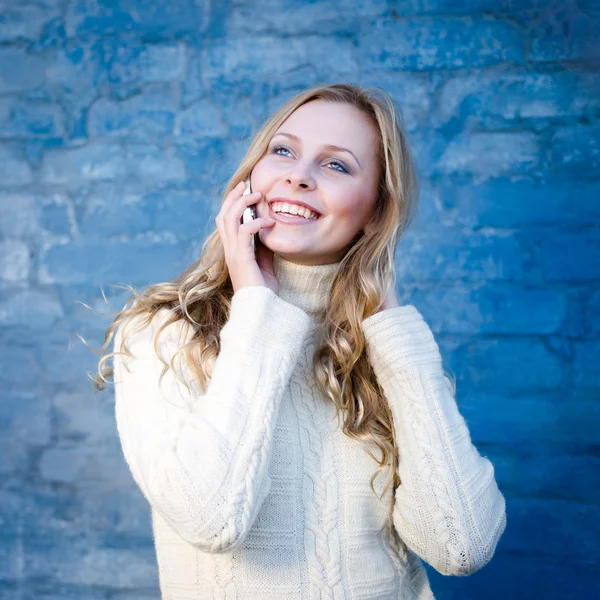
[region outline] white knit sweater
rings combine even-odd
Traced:
[[[321,396],[312,379],[311,360],[315,345],[316,310],[324,306],[338,265],[300,266],[275,255],[274,269],[281,288],[278,295],[262,285],[242,288],[233,296],[229,319],[221,331],[221,348],[208,389],[202,390],[183,361],[178,363],[192,390],[191,395],[168,369],[159,387],[158,380],[163,368],[153,349],[154,334],[169,310],[163,308],[150,326],[126,339],[135,359],[115,355],[116,418],[123,452],[134,479],[150,504],[162,599],[175,600],[205,600],[433,599],[423,560],[444,575],[469,575],[488,563],[506,526],[505,500],[496,483],[493,464],[478,453],[444,375],[439,350],[431,330],[413,304],[382,311],[362,321],[368,356],[392,410],[399,452],[398,470],[402,483],[379,501],[368,485],[377,465],[360,443],[342,433],[333,405]],[[159,351],[168,363],[179,344],[189,340],[194,331],[180,321],[168,327],[160,337]],[[399,542],[381,530],[391,501]],[[382,492],[386,472],[374,479],[375,490]],[[122,330],[116,329],[114,350],[118,352]]]

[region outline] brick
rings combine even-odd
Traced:
[[[59,98],[65,112],[65,121],[66,139],[87,139],[86,118],[88,107],[98,98],[98,89],[107,81],[107,74],[103,61],[103,40],[66,39],[57,46],[46,51],[48,58],[48,65],[46,69],[44,87],[45,91],[50,97]]]
[[[0,98],[0,138],[60,137],[64,135],[63,117],[60,108],[53,104],[41,102],[26,102],[12,98]]]
[[[79,481],[81,477],[85,475],[86,457],[83,453],[81,447],[75,446],[68,448],[51,448],[45,451],[40,461],[40,474],[45,480],[64,483],[75,483]]]
[[[37,349],[38,362],[42,371],[44,380],[48,383],[58,386],[74,386],[85,377],[86,368],[90,363],[90,356],[87,349],[83,352],[73,352],[73,343],[80,343],[63,328],[65,324],[61,323],[62,327],[57,327],[48,340]]]
[[[13,391],[5,388],[3,401],[0,405],[0,437],[6,453],[0,453],[0,472],[4,474],[19,472],[24,473],[27,467],[28,451],[33,448],[41,447],[49,443],[52,429],[51,420],[51,403],[49,398],[44,396],[38,397],[30,393]],[[8,361],[3,363],[8,367]]]
[[[52,197],[46,200],[41,208],[41,225],[44,230],[54,235],[61,236],[69,236],[72,232],[73,219],[71,206],[68,197],[57,193],[52,195]]]
[[[469,75],[448,77],[443,86],[436,106],[435,117],[443,124],[457,119],[466,124],[471,123],[488,127],[503,127],[508,122],[515,122],[515,127],[521,126],[523,120],[592,115],[600,108],[600,74],[592,72],[563,71],[551,73],[531,73],[513,72]]]
[[[44,548],[32,547],[28,558],[34,566],[31,575],[38,577],[49,577],[58,584],[68,584],[82,586],[102,586],[108,588],[134,589],[140,587],[157,587],[158,573],[153,547],[136,547],[124,549],[112,548],[90,547],[91,540],[86,540],[75,547],[72,540],[64,539],[55,533],[50,538],[50,544]],[[46,554],[46,565],[42,564]],[[71,542],[71,546],[67,548],[67,542]]]
[[[330,80],[332,73],[336,72],[336,77],[353,80],[359,77],[362,72],[359,64],[357,46],[351,38],[345,37],[322,37],[315,35],[309,35],[298,39],[294,45],[299,53],[299,64],[307,64],[311,65],[320,79]],[[295,64],[291,75],[293,78],[293,71],[299,67]]]
[[[6,237],[23,238],[27,238],[38,234],[38,229],[40,225],[40,210],[41,200],[38,196],[20,191],[0,193],[0,235]]]
[[[598,9],[588,2],[586,7],[582,10],[577,10],[576,5],[559,5],[558,11],[554,6],[544,7],[535,20],[529,24],[527,35],[530,43],[529,60],[536,62],[553,62],[558,61],[596,59],[600,57],[600,48],[598,20],[600,16]]]
[[[50,3],[36,2],[20,2],[16,3],[9,0],[3,0],[0,3],[0,14],[3,14],[3,19],[0,23],[0,42],[14,42],[20,40],[37,40],[42,34],[44,28],[50,20],[54,19],[60,16],[60,7],[51,5]]]
[[[410,0],[402,5],[401,10],[412,11],[423,14],[438,14],[442,15],[451,14],[468,14],[485,12],[490,13],[506,10],[506,1],[490,0],[464,0],[459,3],[454,2],[451,0]],[[405,9],[404,5],[408,6]]]
[[[146,33],[175,36],[184,33],[196,33],[203,30],[205,26],[204,6],[192,0],[179,0],[175,3],[168,0],[155,0],[150,3],[139,0],[126,0],[117,4],[106,0],[75,0],[69,3],[66,18],[66,29],[69,36],[100,35],[108,35],[133,32],[141,34]]]
[[[152,542],[146,543],[139,539],[129,538],[125,544],[127,550],[102,548],[102,538],[90,535],[86,521],[89,516],[83,513],[81,502],[72,491],[51,491],[43,490],[24,493],[21,499],[21,521],[27,525],[21,528],[23,535],[25,573],[28,580],[51,583],[59,589],[64,586],[92,586],[128,589],[139,587],[154,587],[157,581],[156,563]]]
[[[180,84],[181,100],[181,107],[186,108],[200,99],[207,91],[202,77],[201,52],[201,42],[195,39],[189,39],[184,47],[185,57],[185,73]],[[232,102],[236,101],[236,97],[231,97]]]
[[[0,179],[4,188],[8,187],[25,185],[30,184],[33,180],[33,176],[31,168],[25,159],[22,150],[17,144],[10,142],[0,144]]]
[[[569,344],[572,339],[591,338],[595,336],[593,327],[590,326],[589,321],[590,316],[593,312],[593,305],[589,304],[590,294],[590,289],[586,286],[568,286],[564,294],[567,304],[565,317],[562,323],[560,331],[556,332],[556,335],[565,338],[564,342],[569,348],[568,356],[569,360],[572,358],[571,346]],[[563,284],[559,284],[551,287],[559,294],[564,287]]]
[[[507,520],[513,524],[506,529],[503,542],[504,551],[535,556],[561,559],[562,563],[568,562],[593,564],[598,561],[600,551],[597,543],[600,533],[596,507],[567,500],[514,498],[507,509]],[[539,526],[540,521],[544,523],[544,527]]]
[[[519,30],[509,21],[468,17],[461,18],[439,17],[424,17],[416,19],[395,19],[389,16],[370,22],[365,22],[361,34],[361,46],[364,50],[364,68],[368,70],[385,71],[408,70],[415,71],[452,69],[470,67],[478,67],[505,62],[521,64],[523,60],[523,44]]]
[[[459,395],[460,387],[457,383],[457,397],[461,413],[467,421],[473,438],[479,442],[505,444],[509,431],[511,443],[536,454],[541,446],[549,449],[556,446],[555,452],[562,452],[573,443],[573,431],[577,431],[577,446],[579,450],[593,454],[595,448],[600,441],[600,404],[593,399],[575,398],[571,399],[549,388],[544,394],[534,390],[530,395],[520,394],[515,397],[507,397],[503,394],[466,392]],[[543,473],[540,469],[538,476],[538,484],[542,481]],[[520,494],[525,491],[519,488]]]
[[[20,516],[24,516],[28,513],[24,506],[27,502],[26,493],[21,497],[18,491],[10,490],[8,485],[3,485],[0,489],[0,506],[2,506],[3,530],[3,535],[0,540],[4,539],[10,535],[12,537],[17,537],[20,532]]]
[[[0,440],[0,476],[5,477],[19,478],[16,480],[22,480],[27,472],[29,467],[28,445],[21,441],[14,439],[12,433],[9,437],[8,433],[5,438]],[[2,537],[0,538],[1,543]]]
[[[23,49],[7,45],[0,48],[0,73],[2,73],[2,94],[32,91],[39,88],[45,81],[45,73],[46,63],[44,59],[39,56],[29,53]]]
[[[16,585],[9,587],[7,586],[3,589],[2,583],[6,584],[8,579],[15,581],[23,578],[23,570],[22,565],[23,549],[21,540],[18,535],[5,535],[0,538],[0,598],[9,598],[8,593],[5,597],[4,593],[14,591],[16,593]]]
[[[171,148],[162,148],[155,144],[143,144],[132,142],[126,145],[111,141],[98,139],[80,147],[52,150],[45,153],[41,171],[42,180],[49,184],[67,184],[73,188],[86,181],[108,182],[116,180],[144,181],[145,183],[176,182],[186,179],[184,163]]]
[[[112,184],[102,185],[86,194],[78,195],[79,210],[78,222],[80,234],[88,240],[95,239],[104,240],[112,236],[124,235],[130,237],[149,232],[152,228],[150,218],[141,202],[141,192],[124,189],[116,189]]]
[[[121,547],[128,539],[137,539],[148,545],[152,544],[152,530],[150,510],[146,500],[132,478],[128,468],[124,466],[121,470],[126,472],[129,480],[122,485],[103,484],[94,494],[86,494],[81,498],[82,510],[86,518],[86,526],[89,531],[97,533],[112,547]]]
[[[546,289],[524,289],[519,286],[503,286],[490,284],[482,287],[461,285],[454,285],[450,288],[440,287],[422,290],[418,288],[405,300],[418,306],[434,332],[457,334],[476,334],[481,333],[507,335],[548,334],[560,332],[567,310],[567,299],[564,293]],[[439,311],[440,306],[451,307],[447,310]],[[537,307],[534,312],[529,311],[531,306]]]
[[[80,242],[51,246],[44,257],[41,278],[44,283],[84,283],[95,286],[110,283],[132,283],[132,285],[146,284],[172,277],[189,264],[181,245],[156,241],[149,239],[132,242],[109,243],[100,241]]]
[[[531,267],[530,260],[519,240],[515,236],[497,235],[488,235],[477,233],[462,234],[454,229],[445,229],[440,232],[427,232],[420,234],[411,231],[405,234],[396,253],[396,269],[398,281],[410,283],[415,282],[459,281],[468,282],[483,282],[499,280],[516,281],[542,280]]]
[[[272,36],[255,36],[257,37],[216,39],[212,44],[202,50],[202,71],[207,82],[220,81],[236,82],[250,80],[270,81],[274,78],[285,77],[301,64],[307,63],[327,77],[333,68],[338,76],[357,74],[357,66],[355,58],[356,50],[350,40],[332,40],[325,38],[305,37],[291,40],[289,44],[281,44],[279,38]],[[276,46],[278,50],[274,56],[269,50]],[[256,65],[260,65],[260,72],[256,71]]]
[[[137,590],[131,591],[118,592],[113,596],[112,600],[155,600],[156,596],[159,591],[154,592],[143,590]]]
[[[30,255],[28,246],[24,242],[13,240],[0,241],[0,280],[8,282],[27,282],[29,277],[30,267]],[[0,312],[0,321],[2,318],[2,313]]]
[[[109,81],[119,83],[125,83],[146,84],[156,82],[164,82],[178,80],[183,74],[183,63],[185,55],[185,49],[181,43],[174,42],[138,45],[129,43],[115,44],[110,48],[110,52],[106,59]]]
[[[153,192],[143,197],[142,204],[144,213],[151,223],[151,228],[155,231],[170,232],[179,239],[194,239],[199,241],[216,227],[214,220],[218,211],[212,214],[218,208],[214,196],[203,190],[177,191],[170,190],[161,192]]]
[[[465,184],[444,180],[436,184],[434,195],[444,223],[471,228],[489,227],[514,229],[535,226],[560,226],[564,225],[579,226],[594,223],[600,223],[600,204],[596,201],[600,194],[600,181],[577,181],[577,200],[573,201],[573,182],[567,179],[548,179],[541,181],[530,178],[511,179],[506,177],[479,182]]]
[[[49,150],[45,153],[41,170],[42,181],[47,184],[74,184],[84,181],[98,181],[122,178],[127,174],[127,160],[125,152],[121,145],[113,142],[97,140],[79,147]]]
[[[16,345],[12,345],[9,352],[4,352],[2,360],[3,364],[3,368],[0,372],[0,383],[6,391],[10,392],[18,389],[23,393],[40,393],[43,388],[42,382],[43,374],[31,348],[28,348]]]
[[[592,290],[587,290],[585,303],[582,311],[584,324],[584,335],[587,335],[591,337],[600,337],[600,289],[597,288]]]
[[[41,457],[39,468],[41,477],[47,481],[61,483],[75,484],[79,486],[88,485],[104,485],[108,483],[112,486],[119,481],[124,483],[130,481],[130,474],[123,460],[121,451],[115,439],[114,443],[101,445],[97,445],[78,443],[63,443],[57,446],[46,449]]]
[[[166,87],[150,90],[123,101],[114,101],[104,98],[100,99],[91,106],[89,113],[89,134],[95,136],[115,136],[124,137],[133,142],[146,142],[151,143],[168,135],[172,132],[175,119],[176,107],[172,91]]]
[[[123,588],[148,587],[155,584],[157,579],[156,561],[152,548],[141,549],[137,548],[132,549],[94,548],[88,554],[81,556],[76,569],[64,570],[60,579],[68,582],[72,581],[95,585],[100,585]]]
[[[142,181],[146,184],[166,184],[182,182],[187,178],[184,162],[172,147],[163,148],[156,144],[139,144],[131,143],[126,146],[126,155],[129,179],[136,181]]]
[[[582,126],[573,128],[558,130],[552,141],[550,150],[553,169],[574,179],[597,179],[597,171],[600,166],[600,126]]]
[[[207,99],[203,99],[178,115],[175,130],[175,134],[181,136],[204,137],[221,137],[226,135],[227,131],[227,127],[224,121],[223,109],[215,103]]]
[[[227,172],[223,165],[224,161],[223,157],[228,149],[226,140],[218,138],[199,139],[183,138],[177,138],[174,144],[177,154],[183,162],[186,172],[186,185],[208,190],[214,188],[216,181],[222,181],[225,177],[230,176],[231,171]]]
[[[531,337],[519,339],[504,338],[475,340],[465,343],[449,354],[447,363],[456,374],[457,381],[461,381],[466,394],[480,393],[484,392],[511,395],[522,393],[540,393],[555,389],[564,382],[567,367],[562,359],[549,349],[543,342]]]
[[[600,41],[599,37],[600,29],[599,25],[600,21],[600,10],[597,3],[588,1],[581,3],[581,13],[574,21],[569,41],[569,59],[576,60],[596,59],[600,58]]]
[[[292,5],[281,0],[267,0],[260,3],[244,3],[237,5],[227,18],[228,30],[234,35],[276,33],[283,35],[309,35],[313,34],[328,35],[342,34],[354,30],[358,21],[383,15],[388,9],[387,3],[382,0],[366,1],[347,1],[323,0],[317,3],[296,3]]]
[[[574,383],[579,389],[586,388],[593,390],[596,394],[600,386],[600,373],[598,369],[598,358],[600,350],[600,343],[596,340],[588,341],[577,341],[573,343],[574,352],[573,363],[573,377]],[[600,404],[597,404],[596,413],[600,412]]]
[[[446,149],[440,158],[436,166],[437,171],[445,174],[466,173],[475,175],[479,180],[510,174],[530,173],[539,164],[541,151],[539,139],[535,134],[526,132],[505,133],[500,132],[462,134],[449,141]]]
[[[73,392],[66,391],[57,393],[54,398],[54,414],[56,433],[60,443],[79,443],[85,446],[115,444],[117,434],[114,421],[114,403],[106,401],[112,392],[106,390],[102,393],[78,392]],[[94,369],[93,376],[98,373]]]
[[[433,93],[432,85],[427,74],[421,73],[396,72],[396,73],[381,73],[376,74],[366,73],[361,80],[361,85],[382,87],[397,103],[402,115],[403,125],[406,131],[415,131],[429,123],[429,115],[431,108]]]
[[[600,277],[600,241],[594,232],[584,232],[579,233],[567,232],[556,232],[540,236],[539,244],[540,260],[546,281],[551,282],[578,282],[597,281]]]
[[[541,448],[535,445],[541,443],[537,433],[531,431],[532,435],[529,441],[523,439],[523,444],[506,445],[503,439],[500,445],[506,449],[492,460],[496,469],[496,479],[501,490],[507,495],[518,494],[540,499],[553,498],[583,502],[600,503],[600,458],[591,454],[567,454],[564,450],[565,446],[544,446],[544,461],[540,464],[539,453]],[[560,436],[568,443],[571,439],[569,431]],[[555,423],[554,432],[558,429]]]
[[[40,331],[46,331],[55,325],[56,321],[64,316],[61,304],[51,289],[27,289],[11,294],[7,297],[0,296],[0,326],[18,325]]]
[[[87,600],[106,600],[107,590],[84,585],[58,585],[34,581],[26,581],[19,589],[19,594],[24,598],[30,599],[37,598],[42,598],[45,600],[79,600],[84,597]]]
[[[590,562],[578,561],[569,561],[569,577],[560,577],[565,567],[565,557],[551,557],[535,552],[518,553],[518,558],[511,552],[504,552],[503,535],[492,560],[482,570],[468,577],[446,577],[425,564],[432,589],[435,595],[446,600],[480,600],[484,598],[570,598],[597,596],[600,591],[597,574],[597,566]],[[538,516],[534,515],[530,523],[538,523]],[[507,529],[511,526],[509,521]]]

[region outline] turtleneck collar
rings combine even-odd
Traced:
[[[274,252],[273,259],[273,269],[279,284],[279,296],[284,300],[302,309],[314,318],[322,309],[326,308],[332,284],[341,262],[322,265],[303,265],[286,260],[280,255]]]

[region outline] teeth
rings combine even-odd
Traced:
[[[272,204],[272,208],[273,212],[282,213],[286,213],[290,214],[294,216],[298,215],[308,219],[314,220],[318,218],[317,214],[307,208],[296,205],[283,202],[277,202]]]

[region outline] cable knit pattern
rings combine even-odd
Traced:
[[[467,575],[481,568],[490,560],[506,525],[505,501],[496,484],[493,465],[487,458],[480,456],[472,441],[465,421],[460,413],[442,369],[442,360],[432,332],[416,308],[410,305],[386,310],[363,321],[371,362],[392,409],[399,452],[399,474],[402,482],[396,491],[394,510],[394,524],[402,539],[415,553],[441,573],[448,575]]]
[[[492,464],[478,453],[444,379],[439,351],[431,332],[413,305],[390,309],[367,318],[363,324],[370,359],[392,409],[400,453],[398,468],[402,484],[379,503],[368,485],[377,465],[356,441],[345,436],[338,425],[334,407],[321,396],[312,377],[311,364],[320,309],[324,308],[339,264],[309,266],[294,264],[275,254],[274,271],[281,287],[277,295],[265,286],[243,287],[233,296],[229,318],[221,331],[221,346],[207,390],[202,389],[182,355],[176,366],[190,388],[189,392],[169,370],[158,384],[163,365],[152,348],[155,334],[170,312],[163,308],[141,332],[129,327],[127,341],[134,358],[115,354],[115,414],[124,457],[151,510],[162,598],[170,600],[197,599],[247,600],[283,598],[287,600],[430,600],[433,596],[421,559],[442,573],[461,575],[473,572],[488,562],[506,523],[504,498],[496,486]],[[178,322],[167,327],[159,339],[159,353],[167,362],[194,332],[191,326]],[[396,539],[380,530],[388,507],[393,507]],[[118,353],[123,331],[116,329],[114,349]]]
[[[304,482],[303,495],[306,505],[305,548],[315,588],[311,590],[310,598],[336,599],[345,597],[341,587],[338,500],[338,484],[335,471],[333,443],[331,437],[323,436],[322,432],[327,428],[326,419],[332,416],[328,406],[315,400],[317,391],[311,384],[312,397],[305,393],[306,382],[312,379],[308,372],[302,371],[302,382],[291,382],[290,393],[297,412],[302,448],[304,456]],[[314,349],[314,344],[310,344],[307,348],[304,364],[308,368]]]

